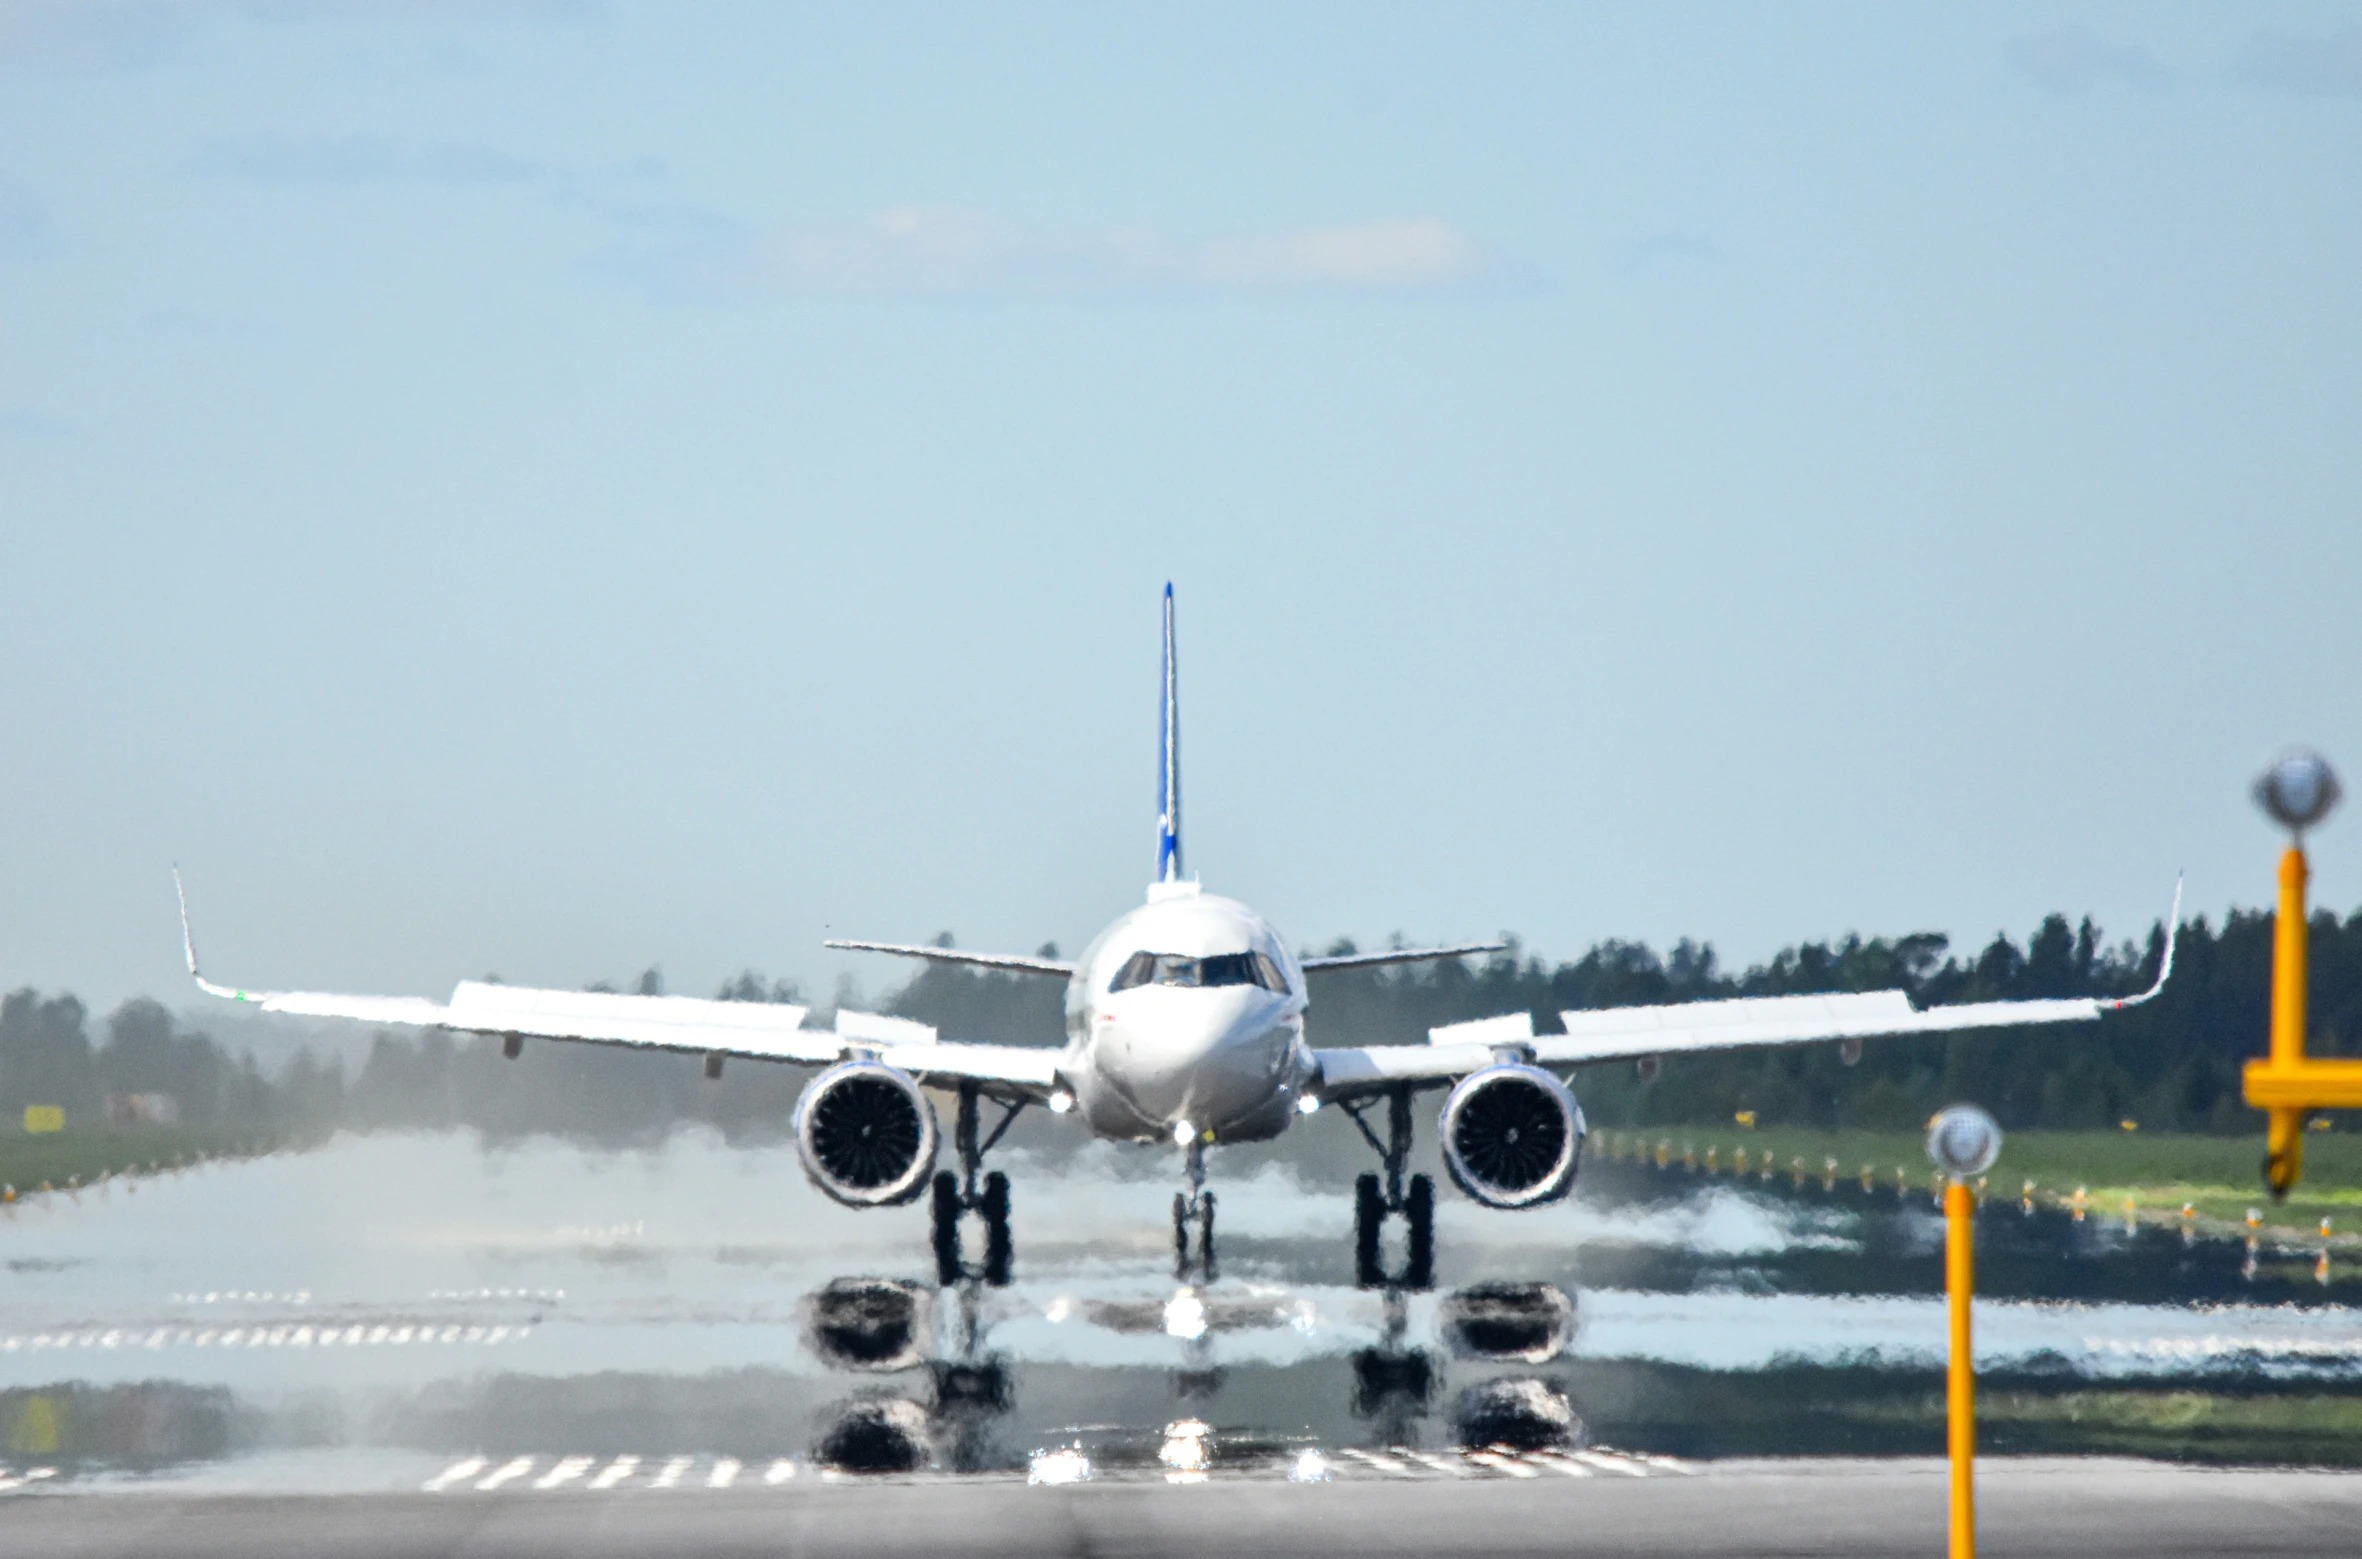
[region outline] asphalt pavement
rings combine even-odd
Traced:
[[[781,1486],[538,1496],[473,1492],[306,1496],[134,1492],[29,1494],[0,1505],[0,1559],[157,1555],[251,1559],[332,1554],[362,1559],[737,1555],[1219,1555],[1234,1559],[1271,1555],[1936,1555],[1945,1552],[1946,1471],[1940,1460],[1721,1462],[1692,1477],[1299,1484],[1246,1479],[1177,1484],[1142,1478],[1038,1488],[1013,1478],[799,1479]],[[2292,1470],[2217,1470],[2120,1460],[1990,1460],[1980,1470],[1981,1550],[1995,1556],[2327,1555],[2362,1546],[2362,1474]]]

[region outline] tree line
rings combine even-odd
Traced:
[[[700,1058],[531,1041],[512,1063],[493,1041],[436,1032],[379,1033],[357,1072],[304,1052],[271,1074],[144,997],[124,1003],[99,1024],[76,998],[26,990],[0,998],[0,1130],[18,1130],[25,1105],[59,1105],[75,1127],[106,1122],[111,1099],[169,1096],[184,1127],[249,1130],[295,1140],[347,1129],[470,1127],[497,1137],[550,1131],[613,1144],[655,1140],[682,1121],[705,1121],[736,1139],[784,1134],[804,1070],[735,1060],[719,1084],[704,1079]],[[1666,1059],[1653,1080],[1622,1062],[1581,1069],[1575,1086],[1594,1125],[1706,1124],[1751,1109],[1764,1124],[1904,1128],[1952,1101],[1982,1102],[2010,1129],[2105,1127],[2129,1118],[2150,1129],[2243,1133],[2257,1127],[2240,1098],[2240,1067],[2266,1048],[2273,917],[2235,909],[2218,928],[2201,916],[2182,925],[2172,979],[2158,1000],[2092,1024],[1871,1040],[1851,1067],[1831,1044]],[[1549,963],[1516,947],[1489,957],[1316,974],[1307,1031],[1315,1044],[1417,1043],[1431,1026],[1525,1009],[1541,1033],[1560,1032],[1560,1011],[1732,997],[1904,989],[1920,1007],[1974,1001],[2134,994],[2153,982],[2165,951],[2164,927],[2110,947],[2092,922],[2051,915],[2022,946],[2004,934],[1968,953],[1933,933],[1801,943],[1741,972],[1723,970],[1711,946],[1684,940],[1662,955],[1643,943],[1605,940],[1574,961]],[[1064,981],[928,963],[880,1004],[885,1011],[935,1024],[947,1037],[1051,1046],[1062,1042]],[[2362,910],[2343,920],[2324,910],[2310,921],[2312,1045],[2319,1055],[2362,1053]],[[796,988],[747,972],[722,988],[723,1000],[796,1001]],[[632,988],[662,991],[653,969]]]

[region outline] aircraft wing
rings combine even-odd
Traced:
[[[2096,1020],[2104,1011],[2135,1002],[2082,999],[1983,1003],[1916,1010],[1904,992],[1893,990],[1872,993],[1740,999],[1561,1013],[1565,1035],[1534,1035],[1530,1012],[1431,1029],[1430,1043],[1316,1050],[1323,1099],[1384,1090],[1391,1083],[1449,1081],[1494,1062],[1497,1047],[1512,1047],[1546,1067],[1744,1048],[1995,1027]]]
[[[1324,1100],[1368,1095],[1402,1083],[1445,1083],[1492,1063],[1503,1049],[1521,1054],[1543,1066],[1561,1066],[1758,1047],[2095,1020],[2107,1012],[2138,1006],[2161,992],[2172,968],[2175,935],[2169,931],[2157,981],[2142,994],[2118,999],[2078,998],[1971,1003],[1918,1009],[1903,990],[1752,998],[1561,1012],[1564,1035],[1535,1035],[1530,1013],[1521,1012],[1431,1029],[1428,1044],[1314,1050],[1321,1072],[1316,1094]],[[2169,926],[2178,927],[2179,886]]]
[[[803,1027],[807,1009],[796,1005],[554,990],[462,981],[445,1004],[421,998],[240,990],[197,978],[202,990],[271,1012],[443,1029],[503,1037],[516,1036],[822,1066],[858,1053],[876,1056],[929,1082],[986,1081],[1048,1092],[1055,1084],[1056,1048],[939,1041],[928,1025],[854,1012],[840,1013],[838,1029]]]
[[[206,994],[254,1005],[263,1011],[495,1035],[537,1038],[766,1061],[827,1065],[857,1054],[877,1057],[929,1083],[987,1082],[1026,1096],[1046,1096],[1056,1085],[1057,1048],[939,1041],[933,1028],[913,1021],[850,1011],[839,1012],[836,1029],[805,1028],[807,1009],[799,1005],[531,988],[474,981],[460,982],[446,1003],[423,998],[292,991],[250,991],[209,981],[199,972],[183,898],[184,949],[191,975]]]

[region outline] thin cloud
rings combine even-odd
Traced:
[[[0,0],[0,64],[33,70],[75,73],[139,69],[178,53],[188,33],[196,6],[164,0]]]
[[[1647,236],[1628,246],[1622,257],[1622,268],[1627,271],[1638,272],[1691,263],[1705,263],[1720,259],[1721,250],[1711,239],[1701,234],[1684,230],[1673,230]]]
[[[722,290],[879,297],[1044,298],[1267,292],[1414,293],[1462,290],[1500,278],[1504,269],[1456,227],[1433,218],[1406,218],[1189,241],[1138,225],[1058,230],[1012,224],[971,207],[896,207],[852,223],[794,228],[757,243],[719,266],[708,279]]]
[[[374,136],[306,137],[267,135],[232,141],[206,141],[182,168],[189,175],[270,183],[323,183],[350,184],[412,180],[454,185],[497,185],[555,187],[572,183],[570,174],[548,165],[516,157],[478,143],[447,143],[413,151]]]
[[[2009,63],[2047,91],[2064,94],[2080,93],[2111,81],[2144,92],[2159,90],[2167,74],[2150,50],[2140,45],[2110,42],[2078,23],[2016,38],[2006,47]]]
[[[490,20],[549,25],[579,25],[607,20],[609,8],[602,0],[239,0],[235,9],[261,20],[277,22],[318,20],[421,21],[442,24],[471,21]]]
[[[0,67],[75,73],[137,70],[180,56],[195,30],[225,17],[241,17],[261,23],[340,22],[453,25],[484,22],[581,25],[604,21],[608,8],[597,0],[0,0]]]
[[[2260,31],[2252,35],[2230,68],[2229,77],[2240,83],[2289,95],[2362,97],[2362,25],[2351,25],[2326,36]]]

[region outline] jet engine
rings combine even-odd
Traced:
[[[908,1203],[920,1193],[934,1167],[939,1139],[933,1109],[914,1078],[877,1060],[855,1060],[838,1065],[812,1079],[800,1094],[795,1113],[796,1141],[808,1177],[833,1199],[853,1207]]]
[[[1575,1181],[1586,1125],[1570,1089],[1554,1075],[1532,1065],[1509,1063],[1484,1068],[1463,1079],[1448,1096],[1439,1123],[1443,1157],[1453,1180],[1471,1198],[1488,1207],[1519,1210],[1563,1198]]]

